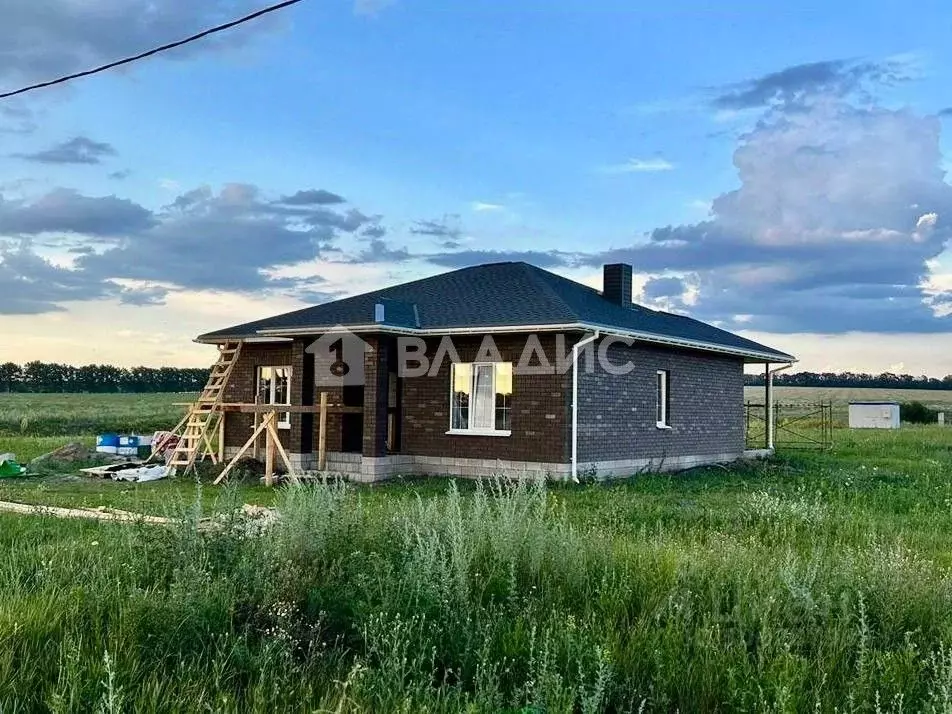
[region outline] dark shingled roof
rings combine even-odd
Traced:
[[[606,299],[597,290],[523,262],[505,262],[470,267],[204,334],[197,339],[204,342],[261,336],[261,331],[321,328],[339,326],[367,326],[375,323],[375,305],[384,304],[384,326],[433,330],[456,328],[487,328],[579,324],[602,328],[651,334],[656,336],[773,356],[778,362],[795,359],[790,355],[685,316],[653,310],[634,304],[623,306]]]

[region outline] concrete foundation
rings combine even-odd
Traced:
[[[325,473],[343,476],[349,480],[366,483],[375,482],[398,476],[444,476],[470,478],[498,476],[568,480],[571,473],[571,463],[513,461],[500,459],[477,459],[399,455],[379,457],[362,457],[358,454],[328,453]],[[772,452],[765,450],[753,450],[740,453],[726,453],[650,459],[635,459],[581,463],[578,469],[579,476],[599,480],[622,478],[644,473],[675,471],[707,465],[730,463],[745,459],[767,458]],[[316,468],[302,470],[312,471]]]

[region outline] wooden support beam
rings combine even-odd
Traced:
[[[235,405],[221,405],[221,411],[236,411],[242,413],[267,413],[271,411],[276,411],[282,413],[320,413],[320,406],[282,405],[265,405],[237,404]],[[331,413],[363,413],[363,407],[357,406],[347,406],[327,403],[327,411]]]
[[[136,513],[115,509],[64,508],[42,505],[35,505],[12,502],[0,502],[0,511],[35,516],[40,515],[61,518],[77,518],[134,523],[138,522],[151,524],[168,525],[176,522],[169,518]]]
[[[264,415],[266,426],[265,433],[266,437],[265,446],[265,485],[269,487],[273,485],[274,469],[274,457],[275,451],[272,424],[272,420],[274,412]]]
[[[255,411],[253,418],[253,432],[257,434],[261,419],[260,414]],[[259,457],[259,448],[257,438],[254,439],[252,452],[252,456],[256,461]]]
[[[218,464],[217,455],[212,445],[210,437],[207,431],[203,431],[202,436],[204,443],[204,447],[205,453],[210,455],[212,459],[213,464]],[[205,455],[203,454],[199,454],[199,459]]]
[[[275,415],[269,428],[269,432],[271,436],[273,446],[277,451],[285,465],[289,479],[294,483],[299,483],[299,478],[291,461],[281,442],[279,433],[275,427],[276,423],[276,415]]]
[[[275,410],[282,413],[312,413],[317,414],[320,410],[320,406],[286,405],[267,405],[248,403],[224,403],[211,405],[214,411],[262,414]],[[364,409],[362,406],[348,406],[329,402],[327,406],[327,413],[342,414],[348,413],[355,414],[363,413]]]
[[[218,456],[220,464],[225,462],[225,432],[226,413],[222,412],[220,416],[218,432]]]
[[[219,484],[233,468],[238,461],[251,446],[256,443],[258,437],[266,428],[268,421],[264,419],[255,429],[251,436],[228,464],[219,476],[213,481],[214,485]]]
[[[215,486],[223,481],[246,451],[256,442],[260,435],[264,432],[266,440],[265,447],[266,451],[265,480],[266,485],[273,486],[275,452],[279,455],[285,466],[290,480],[295,483],[299,482],[299,477],[284,448],[280,441],[280,436],[276,428],[277,418],[277,412],[273,410],[264,415],[251,436],[232,459],[214,482]]]

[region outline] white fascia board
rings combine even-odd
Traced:
[[[641,341],[682,347],[747,357],[759,362],[763,362],[793,364],[799,360],[791,356],[778,353],[768,352],[738,348],[700,341],[668,336],[596,325],[590,325],[587,329],[598,329],[605,335],[628,337]]]
[[[569,329],[585,329],[578,324],[515,325],[507,326],[440,328],[425,328],[403,327],[375,323],[362,325],[341,325],[306,328],[283,328],[257,331],[263,335],[302,335],[323,334],[330,331],[343,329],[353,333],[370,332],[390,334],[402,334],[424,336],[438,336],[448,334],[475,334],[529,332],[562,331]]]
[[[218,345],[226,342],[239,341],[249,343],[263,344],[272,343],[284,343],[293,341],[291,337],[255,336],[257,337],[223,337],[204,339],[196,338],[192,341],[199,344]]]
[[[604,335],[627,337],[640,341],[732,355],[748,358],[755,362],[790,363],[797,362],[796,358],[778,353],[766,352],[737,348],[700,341],[589,323],[566,323],[562,324],[496,326],[486,327],[428,328],[399,327],[377,324],[343,326],[347,331],[355,333],[370,332],[389,334],[421,336],[436,336],[460,334],[489,334],[537,332],[591,331],[599,331]],[[268,336],[324,334],[335,327],[317,327],[313,328],[281,328],[269,330],[260,330],[259,334]]]

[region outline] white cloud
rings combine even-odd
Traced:
[[[659,158],[644,159],[632,158],[621,164],[606,166],[601,170],[605,173],[613,174],[644,173],[663,172],[675,169],[675,165],[664,158]]]
[[[918,218],[914,235],[914,239],[918,242],[926,240],[933,232],[938,222],[938,214],[934,212],[930,212],[923,215]]]
[[[952,294],[952,272],[942,272],[943,265],[941,260],[937,259],[927,262],[928,274],[921,280],[918,286],[922,290],[924,304],[928,306],[936,317],[947,317],[952,315],[952,302],[947,297]]]
[[[794,111],[769,111],[741,141],[734,155],[740,186],[715,198],[710,216],[698,223],[660,227],[627,248],[617,248],[591,256],[591,263],[629,262],[648,272],[677,271],[699,286],[697,317],[733,324],[731,315],[752,314],[749,327],[776,331],[842,332],[848,330],[927,332],[949,329],[935,316],[952,305],[950,293],[926,297],[918,285],[928,261],[937,257],[952,238],[952,229],[938,218],[952,205],[952,190],[941,171],[940,124],[936,118],[873,105],[859,106],[837,98],[821,97]]]
[[[937,213],[932,212],[923,215],[917,220],[916,227],[921,230],[927,227],[933,227],[936,225],[938,217]]]
[[[471,210],[475,212],[498,212],[506,210],[504,205],[479,201],[474,201],[471,205]]]

